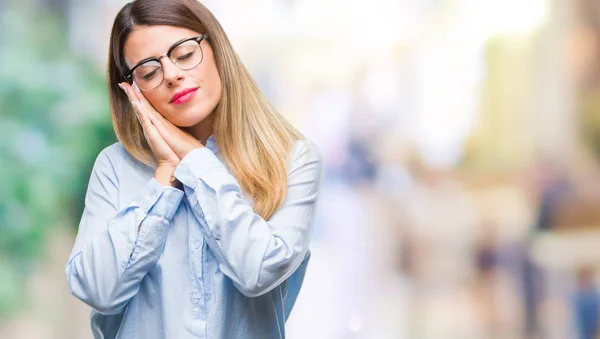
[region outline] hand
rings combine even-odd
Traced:
[[[178,127],[162,116],[150,103],[141,92],[136,85],[131,86],[134,90],[135,97],[141,104],[143,113],[147,116],[162,138],[177,155],[182,160],[188,153],[197,148],[204,147],[203,144],[191,135]]]
[[[144,106],[143,102],[138,99],[137,94],[133,87],[125,82],[118,85],[125,91],[129,99],[133,106],[136,115],[143,129],[144,135],[154,155],[156,161],[159,167],[169,167],[176,168],[180,161],[179,157],[161,136],[156,127],[152,122],[147,111]]]

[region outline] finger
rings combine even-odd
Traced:
[[[145,98],[141,93],[135,83],[131,85],[127,84],[126,86],[127,90],[126,91],[130,100],[131,101],[133,106],[139,111],[143,111],[143,107],[142,103]]]
[[[136,116],[139,122],[144,130],[147,130],[152,123],[151,122],[148,118],[143,109],[141,109],[141,104],[140,106],[139,102],[131,101],[134,113]]]
[[[151,113],[148,107],[151,106],[139,88],[134,82],[132,86],[131,85],[132,91],[136,101],[139,102],[141,107],[146,110],[147,113]]]
[[[133,91],[135,94],[136,99],[143,104],[146,104],[146,106],[151,106],[139,88],[134,82],[132,86]]]
[[[143,127],[142,121],[141,120],[139,116],[139,113],[135,110],[134,109],[134,113],[140,125]]]
[[[142,108],[148,117],[155,126],[160,129],[167,131],[176,132],[180,129],[177,127],[167,119],[159,112],[152,107],[148,108],[148,104],[143,101],[141,101]]]
[[[132,87],[133,87],[133,91],[135,92],[136,98],[141,104],[141,105],[146,111],[147,115],[152,115],[159,119],[159,120],[164,122],[166,120],[162,114],[155,109],[154,108],[143,94],[137,85],[134,83]]]
[[[137,113],[137,107],[135,102],[136,102],[135,98],[133,96],[134,94],[132,90],[131,91],[131,86],[127,83],[121,83],[120,82],[119,87],[121,87],[127,96],[129,101],[131,104],[135,112],[136,111]]]
[[[141,116],[149,122],[152,126],[158,135],[167,143],[174,142],[179,129],[175,126],[157,111],[154,108],[144,96],[137,85],[134,82],[133,85],[128,87],[135,93],[131,94],[136,98],[135,104],[139,111]]]
[[[168,129],[167,125],[161,120],[153,114],[149,113],[145,113],[147,118],[152,125],[153,127],[161,137],[161,138],[167,142],[172,141],[172,136]],[[146,110],[146,112],[150,111]]]
[[[144,112],[143,113],[143,108],[138,99],[137,101],[137,96],[132,86],[127,83],[120,83],[119,86],[120,87],[124,90],[133,108],[136,117],[142,126],[143,128],[144,124],[143,117],[141,116]]]
[[[155,125],[163,124],[163,127],[169,127],[170,123],[161,113],[156,110],[143,94],[137,84],[133,83],[131,87],[135,99],[139,104],[141,106],[140,110],[143,110],[148,117]]]
[[[151,121],[152,121],[156,118],[156,114],[154,109],[148,107],[144,102],[145,101],[139,101],[139,105],[141,110],[146,114]]]
[[[135,94],[130,85],[126,82],[123,82],[118,84],[120,88],[122,88],[129,100],[129,101],[133,103],[135,101],[135,97],[133,95]]]
[[[149,144],[153,145],[152,144],[156,142],[164,142],[164,140],[155,126],[145,113],[140,110],[138,112],[139,117],[141,120],[145,136]]]
[[[165,130],[168,126],[168,121],[149,104],[145,98],[136,103],[138,108],[149,122],[157,129],[161,136],[166,137]],[[142,95],[137,88],[137,93],[138,97]]]
[[[131,102],[133,109],[135,115],[142,128],[142,131],[145,138],[148,142],[150,145],[151,143],[151,134],[152,124],[138,108],[135,102]]]
[[[141,122],[142,125],[145,130],[151,129],[149,128],[154,127],[151,120],[149,118],[145,111],[140,107],[139,103],[134,103],[134,107],[136,107],[136,113]]]
[[[142,117],[141,116],[142,113],[140,111],[138,107],[135,102],[131,101],[130,102],[131,104],[135,115],[140,124],[144,127],[144,122]]]
[[[145,98],[144,99],[140,101],[140,104],[145,113],[147,114],[149,118],[151,118],[153,122],[158,123],[163,123],[167,120],[156,110],[154,108]]]
[[[146,104],[144,104],[145,98],[137,89],[135,85],[124,84],[125,90],[129,98],[137,118],[142,126],[144,136],[148,143],[153,153],[156,155],[156,147],[160,148],[169,147],[165,140],[159,131],[155,123],[157,119],[151,114],[153,110],[148,108]]]
[[[148,110],[144,108],[143,102],[139,101],[133,101],[132,104],[137,115],[140,120],[147,138],[150,142],[150,139],[162,138],[158,131],[153,118],[148,114]]]
[[[162,125],[162,121],[159,120],[155,114],[153,109],[148,109],[146,105],[145,105],[143,101],[140,101],[136,103],[141,115],[143,115],[144,119],[145,119],[156,128],[163,127]]]

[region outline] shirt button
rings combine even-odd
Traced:
[[[202,294],[198,292],[194,292],[192,295],[192,299],[195,301],[201,300],[202,298]]]
[[[199,249],[201,247],[201,243],[198,241],[197,240],[194,244],[195,249]]]

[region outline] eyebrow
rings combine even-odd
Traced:
[[[135,64],[133,65],[135,66],[130,67],[130,70],[133,69],[139,65],[151,60],[154,60],[158,58],[158,56],[153,56],[143,59]],[[194,38],[192,37],[185,37],[187,38],[183,38],[172,44],[167,50],[167,54],[177,45],[182,42],[189,39]]]

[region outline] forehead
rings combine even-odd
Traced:
[[[193,37],[199,35],[200,33],[185,28],[170,26],[137,26],[130,34],[125,42],[123,53],[128,67],[131,67],[140,61],[149,57],[158,56],[164,54],[174,43],[183,39]]]

